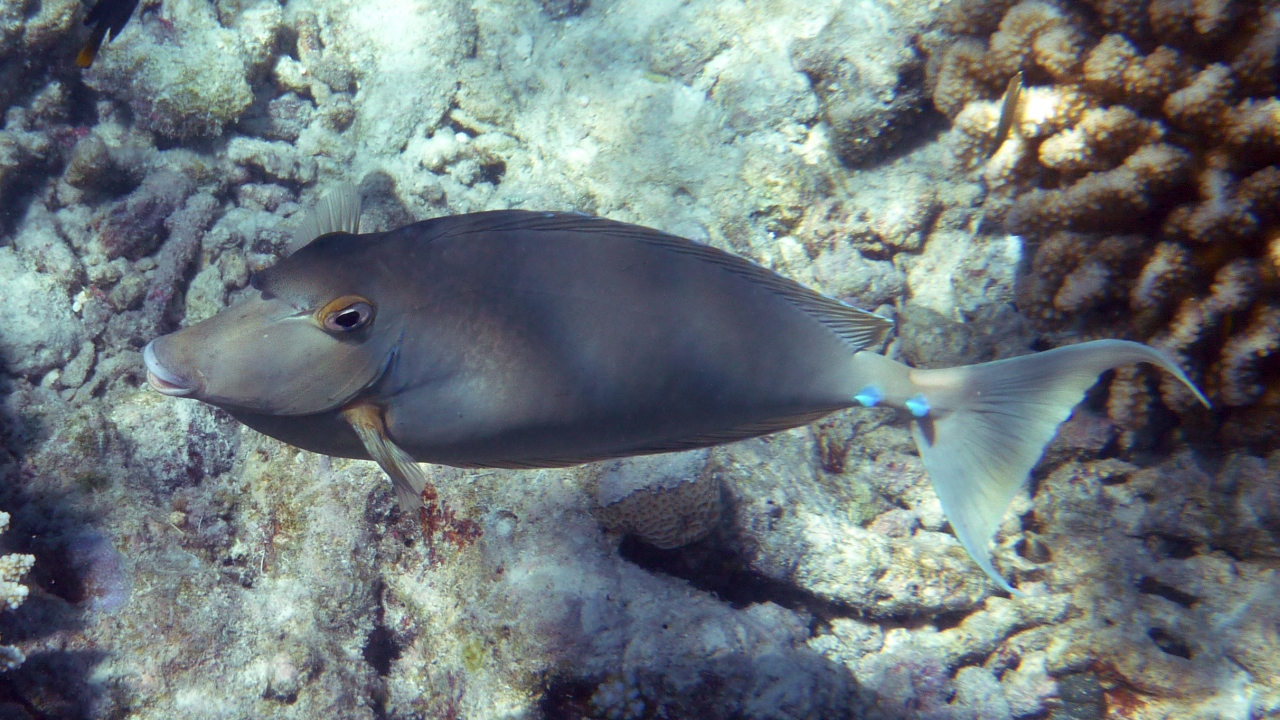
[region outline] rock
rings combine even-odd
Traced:
[[[551,19],[561,19],[578,15],[584,12],[590,5],[590,0],[539,0],[539,4]]]
[[[870,2],[846,2],[825,27],[813,38],[797,44],[794,57],[797,67],[806,73],[821,102],[822,117],[832,128],[835,149],[843,161],[853,166],[864,165],[881,159],[910,129],[922,112],[924,97],[922,92],[923,60],[917,55],[898,18],[885,8]]]
[[[968,324],[954,321],[927,307],[909,304],[902,307],[898,317],[898,333],[903,361],[915,367],[926,368],[944,368],[979,363],[991,359],[992,351],[991,343]]]
[[[108,45],[85,75],[86,85],[128,104],[141,125],[168,138],[179,139],[218,135],[252,105],[253,96],[247,79],[255,66],[268,55],[263,50],[272,44],[282,21],[278,10],[268,17],[267,31],[239,35],[221,25],[210,3],[180,2],[165,6],[156,21],[136,17],[117,41]]]
[[[721,519],[721,484],[714,471],[708,471],[706,450],[657,456],[632,458],[612,462],[605,466],[596,482],[596,514],[605,526],[620,532],[633,534],[657,548],[668,549],[681,547],[705,537]]]
[[[5,372],[21,376],[38,376],[67,363],[79,348],[82,340],[81,324],[72,311],[70,298],[51,276],[31,271],[18,257],[11,247],[0,247],[0,307],[4,307],[4,322],[0,330],[0,361]]]

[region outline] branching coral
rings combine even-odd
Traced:
[[[23,603],[28,594],[28,588],[18,582],[31,568],[34,563],[34,556],[19,554],[0,556],[0,609],[14,610]],[[17,669],[25,659],[23,653],[14,646],[0,646],[0,671]],[[10,517],[8,513],[0,512],[0,533],[7,529]]]
[[[103,255],[108,259],[123,257],[137,259],[153,252],[163,239],[163,230],[167,218],[178,209],[193,189],[193,182],[179,173],[164,171],[149,175],[141,186],[125,198],[101,211],[94,221],[94,228],[97,232],[97,242]]]
[[[218,206],[216,199],[209,194],[201,193],[190,197],[181,209],[168,217],[164,224],[169,231],[169,238],[158,254],[156,272],[146,296],[143,307],[145,319],[154,327],[159,327],[168,306],[180,286],[179,281],[199,251],[202,237]]]
[[[998,121],[1000,95],[1010,76],[1022,71],[1026,85],[1009,140],[982,169],[989,190],[984,216],[1029,239],[1035,253],[1018,289],[1018,307],[1057,343],[1081,333],[1149,340],[1174,354],[1217,403],[1222,428],[1280,418],[1280,163],[1280,100],[1276,96],[1280,55],[1280,1],[1085,0],[1084,6],[1050,0],[956,0],[944,12],[940,26],[952,37],[930,58],[935,107],[954,119],[957,158],[974,165],[984,161]],[[1184,391],[1141,372],[1126,372],[1113,381],[1111,409],[1115,420],[1132,429],[1148,424],[1155,397],[1172,409],[1187,410],[1193,401]],[[1276,443],[1256,432],[1231,441]]]

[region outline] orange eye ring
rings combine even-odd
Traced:
[[[360,330],[372,323],[375,313],[373,304],[361,296],[347,295],[335,299],[326,304],[317,314],[317,318],[321,326],[328,332],[345,334]]]

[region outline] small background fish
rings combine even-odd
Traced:
[[[140,0],[97,0],[85,18],[84,25],[93,27],[90,38],[76,57],[76,66],[86,68],[91,66],[104,40],[114,40],[128,22]]]

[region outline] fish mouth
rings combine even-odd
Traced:
[[[164,367],[157,358],[154,347],[156,341],[154,339],[144,347],[143,354],[144,362],[147,368],[147,379],[152,388],[164,395],[176,397],[184,397],[193,394],[197,388],[196,383],[176,375]]]

